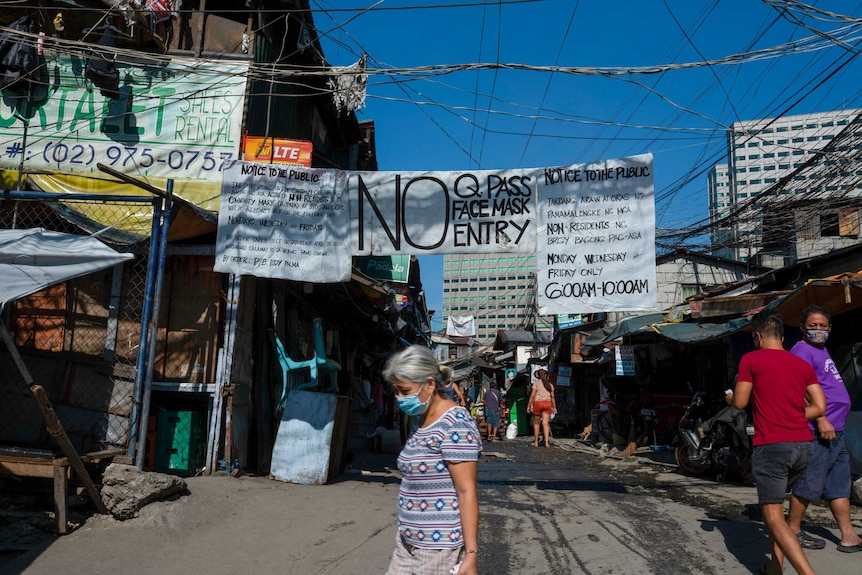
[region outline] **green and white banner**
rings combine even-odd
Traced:
[[[225,64],[174,58],[163,66],[119,66],[119,98],[106,98],[84,75],[85,63],[81,58],[57,57],[48,60],[46,80],[26,98],[4,93],[0,113],[0,168],[17,169],[22,166],[28,170],[46,170],[83,175],[98,172],[98,162],[134,176],[170,177],[176,179],[220,181],[225,162],[236,158],[240,147],[247,67],[244,63]]]

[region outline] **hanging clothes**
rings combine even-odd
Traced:
[[[39,75],[45,76],[46,70],[46,61],[43,55],[39,55],[38,48],[27,38],[15,33],[15,31],[33,34],[38,32],[35,21],[29,16],[24,16],[8,25],[9,31],[4,31],[0,36],[0,89],[5,93],[12,93],[16,95],[23,95],[29,93],[34,84],[38,84]]]
[[[85,76],[99,89],[102,96],[113,99],[119,98],[119,72],[115,64],[116,50],[117,45],[115,32],[113,27],[105,27],[97,44],[107,49],[104,50],[94,50],[92,57],[88,58],[85,70]]]

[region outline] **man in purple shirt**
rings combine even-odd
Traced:
[[[788,519],[788,524],[805,549],[823,549],[826,544],[825,540],[810,536],[801,529],[801,522],[810,501],[826,500],[841,532],[838,550],[844,552],[862,551],[862,538],[855,532],[851,523],[850,505],[851,479],[849,456],[843,437],[844,425],[851,406],[851,399],[842,379],[825,345],[831,328],[831,316],[823,307],[811,305],[802,312],[800,326],[803,333],[803,340],[797,343],[790,351],[813,366],[826,398],[826,414],[810,422],[816,439],[815,449],[807,469],[802,477],[792,489]]]

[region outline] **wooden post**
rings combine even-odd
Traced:
[[[68,532],[67,507],[67,466],[55,464],[53,469],[54,481],[54,490],[55,510],[58,528],[58,534],[64,535]]]
[[[195,39],[195,51],[194,58],[200,58],[204,47],[204,37],[206,13],[206,0],[200,0],[199,5],[199,10],[200,18],[198,22],[197,36]]]
[[[218,454],[221,441],[222,412],[224,404],[226,386],[230,385],[232,373],[234,346],[237,324],[237,313],[240,295],[241,276],[230,274],[228,278],[229,285],[226,302],[225,334],[223,346],[218,353],[218,366],[216,376],[216,389],[213,400],[213,408],[208,438],[206,462],[206,474],[214,474],[217,468]],[[226,434],[228,444],[230,440],[230,436]],[[229,466],[232,461],[227,461]]]

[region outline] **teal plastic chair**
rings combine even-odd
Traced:
[[[327,381],[328,385],[325,389],[321,389],[321,391],[333,393],[338,393],[338,385],[337,374],[341,369],[341,365],[339,361],[326,357],[324,335],[321,318],[314,318],[313,323],[314,328],[315,356],[317,371],[321,381]],[[339,344],[336,333],[333,347],[333,351],[338,352],[339,348]]]
[[[279,412],[283,409],[290,391],[287,384],[289,372],[297,370],[308,369],[310,378],[308,382],[294,386],[292,389],[299,390],[309,389],[317,387],[318,383],[318,366],[319,366],[317,354],[310,359],[301,361],[295,361],[291,358],[274,330],[268,328],[267,332],[274,347],[279,364],[282,370],[283,380],[283,388],[281,397],[276,406],[276,411]]]

